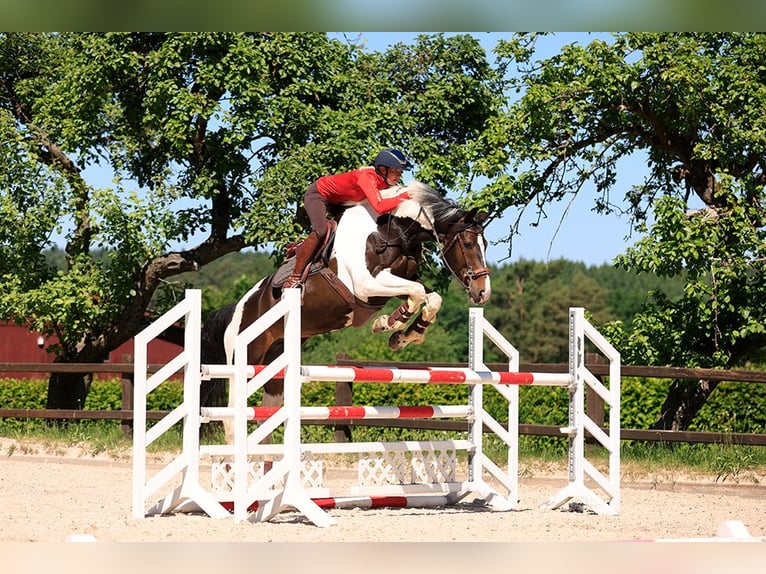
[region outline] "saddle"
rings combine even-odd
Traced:
[[[330,266],[330,257],[334,243],[337,221],[331,219],[328,223],[328,230],[321,247],[317,251],[304,272],[304,281],[310,275],[319,275],[330,285],[337,294],[354,312],[353,326],[357,327],[365,324],[371,317],[382,309],[388,298],[379,298],[366,302],[359,299],[342,283],[335,272]],[[295,264],[295,256],[302,241],[289,244],[286,251],[286,259],[273,275],[271,283],[273,288],[279,289],[290,276]]]
[[[318,273],[328,266],[331,252],[334,243],[337,224],[336,220],[328,220],[327,232],[320,247],[316,251],[311,260],[304,273],[304,281],[309,276]],[[272,285],[277,288],[280,288],[292,273],[295,263],[295,256],[299,247],[303,244],[303,240],[287,244],[286,257],[283,263],[274,274],[272,281]]]

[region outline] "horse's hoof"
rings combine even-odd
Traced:
[[[372,333],[376,333],[374,334],[385,332],[387,328],[388,315],[382,315],[375,320],[372,325]]]
[[[397,332],[392,334],[388,342],[388,347],[393,351],[397,351],[403,349],[408,344],[407,340],[401,332]]]

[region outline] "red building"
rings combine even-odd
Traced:
[[[10,323],[0,322],[0,363],[53,363],[54,355],[45,351],[45,347],[55,342],[55,337],[51,340],[44,338],[41,334],[29,331],[26,327]],[[174,342],[180,340],[178,336],[181,331],[172,331],[168,330],[162,339],[156,339],[149,344],[148,355],[148,363],[153,364],[164,364],[176,356],[182,349],[180,345]],[[108,363],[133,363],[134,341],[131,339],[110,353]],[[40,373],[20,372],[4,372],[0,372],[0,378],[40,378]],[[99,377],[112,378],[120,373],[95,375]]]

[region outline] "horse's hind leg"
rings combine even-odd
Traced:
[[[399,350],[410,344],[422,344],[425,339],[425,330],[433,323],[442,304],[442,299],[440,295],[434,292],[426,294],[426,301],[421,312],[413,322],[404,330],[393,333],[389,339],[388,345],[391,350]]]

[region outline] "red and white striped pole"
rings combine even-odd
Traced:
[[[301,407],[300,411],[301,419],[332,420],[367,419],[419,419],[442,418],[467,418],[472,414],[472,410],[466,405],[426,405],[424,406],[351,406]],[[200,414],[208,420],[223,420],[234,416],[234,409],[227,407],[203,407]],[[276,414],[281,407],[247,407],[247,420],[261,421],[266,420]]]
[[[417,369],[399,368],[307,365],[302,365],[301,375],[305,381],[328,382],[413,383],[436,384],[491,384],[514,385],[567,386],[573,381],[569,374],[561,373],[509,372],[479,371],[468,368],[421,368]],[[203,378],[227,378],[234,376],[234,367],[225,365],[202,365]],[[248,365],[246,369],[247,377],[252,378],[265,369],[265,365]],[[274,378],[283,378],[283,372],[279,371]]]

